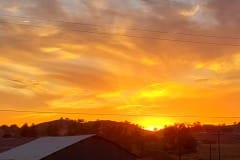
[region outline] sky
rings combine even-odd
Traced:
[[[150,129],[155,127],[160,128],[164,126],[180,122],[192,123],[197,121],[216,124],[240,121],[240,100],[240,27],[239,0],[174,0],[129,0],[123,1],[109,0],[0,0],[0,109],[5,110],[52,112],[61,112],[62,114],[49,114],[30,113],[0,112],[0,124],[11,124],[36,123],[65,117],[88,120],[107,119],[118,121],[129,121]],[[80,115],[74,114],[63,114],[63,113],[85,113]]]

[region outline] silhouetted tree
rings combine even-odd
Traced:
[[[165,128],[163,131],[163,145],[164,149],[170,153],[178,155],[180,157],[185,154],[194,153],[197,151],[197,143],[196,139],[192,136],[190,128],[188,128],[183,124],[179,124],[177,125]]]
[[[36,127],[33,123],[32,126],[29,127],[28,124],[24,124],[20,129],[20,136],[25,137],[36,137],[37,135]]]
[[[55,125],[49,125],[46,130],[47,131],[47,135],[52,136],[58,136],[59,135],[58,132],[59,130],[57,126]]]
[[[24,124],[20,129],[20,136],[24,137],[28,137],[28,134],[29,128],[28,124]]]

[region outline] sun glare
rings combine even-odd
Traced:
[[[136,123],[143,127],[146,130],[152,131],[156,131],[162,129],[167,125],[171,125],[174,124],[173,120],[169,119],[170,118],[152,117],[148,117],[144,118],[136,120]]]
[[[153,126],[147,126],[149,127],[145,127],[144,129],[149,131],[153,131],[152,132],[160,130],[164,128],[163,126],[157,126],[159,127]]]

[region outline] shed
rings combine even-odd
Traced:
[[[79,136],[54,137],[44,137],[36,139],[27,143],[11,149],[4,152],[0,153],[0,160],[67,160],[125,160],[136,160],[137,156],[129,152],[115,143],[114,143],[99,136],[93,135],[83,135]]]

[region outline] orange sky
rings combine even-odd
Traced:
[[[75,115],[53,114],[20,113],[0,112],[1,119],[0,124],[21,124],[25,122],[34,123],[55,119],[60,117],[81,118],[88,120],[107,119],[120,121],[127,120],[141,125],[147,128],[159,127],[177,122],[230,123],[240,120],[239,118],[211,118],[215,117],[236,117],[240,115],[240,46],[239,28],[240,24],[239,9],[240,1],[212,0],[201,1],[193,0],[180,0],[163,2],[152,0],[131,0],[124,2],[113,0],[27,0],[14,0],[10,1],[0,0],[0,105],[0,109],[26,110],[60,112],[77,112],[93,114],[120,114],[118,115]],[[162,39],[168,39],[184,41],[201,42],[200,44],[176,42],[156,39],[151,39],[146,37],[156,37]],[[126,115],[162,115],[162,117],[136,116],[123,116]],[[157,30],[168,33],[150,32],[145,30]],[[193,115],[197,117],[176,117],[175,116]],[[98,25],[81,25],[76,23],[96,24]],[[131,36],[139,36],[143,38],[135,38]],[[235,46],[219,44],[235,44]],[[107,33],[107,35],[94,33]],[[217,45],[205,43],[217,43]]]

